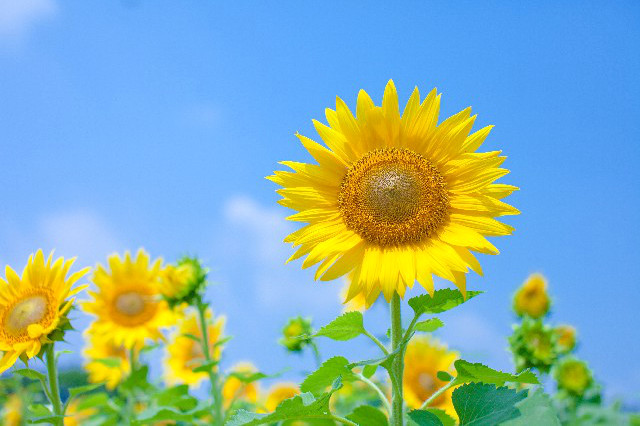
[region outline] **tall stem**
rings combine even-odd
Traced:
[[[398,350],[402,342],[403,337],[401,315],[401,302],[398,294],[394,293],[391,303],[391,330],[392,352],[397,352],[393,360],[390,371],[393,385],[392,390],[392,405],[391,426],[403,426],[403,380],[404,352]]]
[[[224,420],[223,406],[222,397],[218,381],[218,376],[214,371],[212,365],[208,370],[211,386],[210,390],[214,405],[214,415],[216,419],[216,424],[223,424]],[[202,337],[202,341],[201,344],[206,363],[210,363],[212,359],[210,351],[208,333],[208,327],[206,317],[206,304],[203,303],[202,300],[198,300],[197,307]]]
[[[50,401],[52,405],[54,413],[57,417],[55,420],[55,425],[63,426],[63,406],[60,398],[60,394],[56,363],[54,349],[54,343],[50,343],[46,347],[45,351],[46,355],[46,361],[48,376],[48,381]]]

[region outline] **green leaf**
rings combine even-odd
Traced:
[[[427,408],[422,410],[413,410],[407,414],[418,426],[454,426],[457,422],[443,410],[432,408]]]
[[[507,421],[501,424],[501,426],[524,426],[533,425],[560,426],[561,424],[557,416],[550,397],[540,389],[534,392],[530,392],[529,396],[525,399],[515,404],[522,416]]]
[[[55,424],[60,420],[65,418],[62,416],[51,415],[51,416],[40,417],[31,419],[28,420],[28,423],[32,424],[47,423],[51,424]]]
[[[330,418],[329,405],[329,401],[333,392],[338,389],[341,385],[338,380],[331,391],[323,394],[316,399],[311,393],[307,392],[285,400],[279,404],[274,412],[269,414],[264,414],[252,413],[245,410],[238,410],[234,416],[224,426],[250,426],[273,423],[284,420],[294,419],[317,418]]]
[[[365,365],[363,368],[362,372],[363,376],[367,378],[371,378],[375,373],[377,371],[378,365],[379,364],[374,364],[372,365]]]
[[[434,292],[433,298],[428,294],[421,295],[411,298],[408,302],[417,316],[427,313],[428,314],[434,314],[444,312],[453,308],[465,302],[482,293],[477,291],[471,291],[467,292],[467,299],[465,300],[461,292],[457,290],[449,289],[442,289]]]
[[[110,357],[106,358],[95,359],[92,361],[98,362],[105,365],[106,366],[111,368],[115,368],[120,367],[122,363],[122,359],[114,357]]]
[[[540,384],[535,374],[528,370],[526,370],[518,374],[511,374],[492,369],[480,363],[470,363],[464,360],[457,360],[454,364],[457,373],[457,379],[458,383],[478,382],[494,384],[498,386],[502,386],[507,382],[530,384]]]
[[[346,416],[346,418],[362,426],[388,426],[388,422],[387,418],[384,413],[374,407],[365,405],[366,406],[360,406],[354,409],[352,413]]]
[[[449,373],[445,371],[438,371],[437,373],[437,377],[439,380],[447,382],[452,380],[453,378],[453,376]]]
[[[188,385],[179,385],[177,386],[171,387],[159,393],[155,398],[158,405],[162,407],[174,407],[183,411],[193,410],[197,405],[197,399],[189,395],[189,389]]]
[[[485,426],[492,426],[500,423],[520,416],[520,412],[515,404],[527,397],[527,391],[516,392],[515,390],[504,387],[497,387],[493,384],[471,383],[457,388],[453,393],[452,399],[454,407],[460,419],[460,425]]]
[[[49,416],[53,414],[50,409],[46,406],[42,404],[33,404],[28,406],[28,410],[30,414],[30,417],[44,417]]]
[[[426,332],[430,333],[444,326],[444,323],[440,319],[436,318],[432,318],[427,320],[416,323],[414,327],[416,331]]]
[[[91,384],[87,385],[70,388],[68,390],[70,399],[71,398],[72,398],[79,395],[90,392],[102,386],[102,384]]]
[[[25,368],[21,369],[13,370],[13,374],[18,374],[22,376],[33,380],[37,380],[41,381],[46,382],[46,377],[44,374],[32,369],[28,368]]]
[[[329,387],[339,378],[343,381],[352,381],[357,379],[349,366],[349,361],[345,358],[341,356],[336,356],[327,360],[315,371],[306,377],[300,387],[301,392],[309,392],[315,395],[321,394],[325,392],[327,387]]]
[[[233,372],[228,374],[229,377],[234,377],[241,381],[242,383],[247,384],[260,380],[267,378],[271,378],[279,376],[281,372],[271,375],[268,375],[264,373],[260,372]]]
[[[179,336],[182,337],[188,338],[196,342],[201,343],[201,338],[199,338],[199,337],[189,333],[183,333]]]
[[[343,341],[352,339],[365,332],[362,313],[358,311],[350,311],[338,317],[331,322],[320,329],[313,337],[324,336],[334,340]]]
[[[193,372],[209,372],[220,362],[213,360],[212,361],[206,362],[203,364],[193,369]]]

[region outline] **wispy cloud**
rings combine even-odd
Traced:
[[[14,42],[23,39],[35,25],[44,20],[49,19],[56,15],[58,8],[55,0],[0,0],[0,41],[5,41]]]

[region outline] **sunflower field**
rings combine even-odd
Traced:
[[[480,291],[467,285],[469,274],[483,275],[484,255],[500,256],[495,243],[515,230],[502,221],[521,212],[509,203],[510,194],[520,189],[509,183],[502,151],[482,151],[493,125],[475,129],[471,107],[445,118],[441,113],[441,94],[435,89],[422,93],[416,87],[407,100],[400,99],[393,81],[388,81],[380,102],[361,89],[352,107],[338,97],[334,108],[327,108],[324,122],[313,121],[318,137],[295,134],[309,156],[282,161],[267,179],[275,184],[280,204],[292,211],[287,219],[299,225],[283,241],[292,247],[288,268],[312,268],[316,281],[343,281],[343,313],[328,323],[317,324],[303,312],[289,319],[272,342],[290,353],[310,353],[317,366],[298,377],[267,368],[259,369],[252,362],[228,359],[227,350],[235,342],[226,330],[235,318],[212,309],[210,297],[216,298],[216,287],[210,286],[209,265],[194,255],[168,262],[141,249],[106,255],[103,262],[93,266],[35,249],[24,265],[8,265],[0,282],[1,417],[3,425],[258,425],[437,426],[466,425],[640,425],[640,415],[617,402],[604,398],[598,373],[576,354],[577,345],[597,345],[580,339],[577,328],[551,320],[552,290],[543,274],[535,273],[513,284],[513,300],[502,303],[514,319],[511,336],[503,336],[515,368],[504,372],[475,357],[464,359],[456,348],[432,334],[447,325],[442,317],[452,318],[481,298],[492,298],[491,290]],[[337,341],[346,348],[356,338],[367,341],[378,355],[353,358],[341,353],[323,356],[325,341]],[[73,332],[83,335],[82,368],[60,368],[69,351],[64,343]],[[373,305],[384,306],[389,321],[383,325],[368,322],[367,312]],[[86,327],[77,327],[80,312],[92,319]],[[288,358],[295,370],[296,358]]]

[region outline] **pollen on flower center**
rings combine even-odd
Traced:
[[[119,295],[116,299],[115,303],[117,310],[126,315],[135,316],[140,314],[144,310],[145,306],[145,302],[143,297],[141,294],[134,292],[129,292]]]
[[[40,295],[34,295],[23,300],[15,304],[6,314],[5,323],[6,330],[10,333],[15,335],[24,333],[29,325],[40,322],[46,315],[48,306],[46,297]]]
[[[444,178],[433,164],[421,155],[408,149],[400,148],[384,148],[371,151],[352,165],[343,180],[338,199],[338,204],[346,226],[357,233],[368,242],[382,246],[390,246],[417,243],[433,235],[448,219],[449,202]]]

